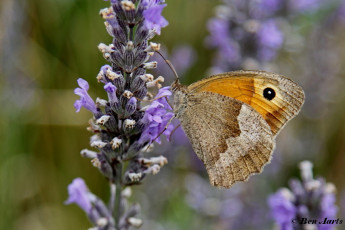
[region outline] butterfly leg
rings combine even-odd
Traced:
[[[145,150],[146,151],[147,151],[153,142],[166,131],[168,127],[171,123],[174,118],[177,116],[175,114],[168,122],[167,124],[161,132],[152,140],[151,144],[147,145],[147,146]],[[174,132],[179,125],[180,127],[180,124],[173,130]],[[169,140],[170,142],[170,139]]]
[[[169,137],[169,141],[171,141],[171,137],[176,130],[181,126],[181,123],[177,125],[172,131]]]
[[[157,137],[154,138],[152,142],[153,142],[166,131],[168,127],[171,123],[172,121],[176,116],[175,114],[171,119],[170,117],[170,119],[164,128],[157,136]]]

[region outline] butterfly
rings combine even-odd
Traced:
[[[281,75],[262,71],[234,71],[209,77],[187,86],[181,85],[178,79],[171,85],[174,97],[174,108],[175,117],[179,119],[182,127],[189,139],[196,154],[204,164],[209,175],[210,183],[214,186],[228,188],[238,181],[246,181],[252,175],[262,172],[264,165],[270,162],[275,145],[276,137],[285,124],[299,113],[304,102],[305,97],[303,89],[291,80]]]

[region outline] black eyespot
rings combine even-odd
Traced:
[[[263,92],[263,96],[268,100],[273,100],[271,99],[275,98],[276,94],[275,91],[271,88],[265,88]]]

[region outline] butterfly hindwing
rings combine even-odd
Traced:
[[[198,92],[196,93],[185,94],[181,100],[185,102],[183,109],[177,109],[176,116],[180,119],[182,127],[189,138],[195,152],[205,165],[209,175],[211,184],[215,186],[228,188],[237,181],[245,181],[252,174],[261,172],[264,165],[269,162],[274,146],[274,138],[268,124],[258,112],[248,105],[236,99],[210,92]]]

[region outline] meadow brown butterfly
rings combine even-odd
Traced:
[[[261,71],[236,71],[212,76],[187,86],[181,85],[178,79],[171,85],[174,93],[174,114],[181,122],[182,127],[189,139],[195,152],[204,164],[209,175],[210,183],[215,186],[228,188],[238,181],[246,181],[250,175],[261,172],[264,165],[270,161],[275,144],[275,137],[288,121],[298,114],[304,102],[304,93],[301,87],[288,78],[277,74]]]

